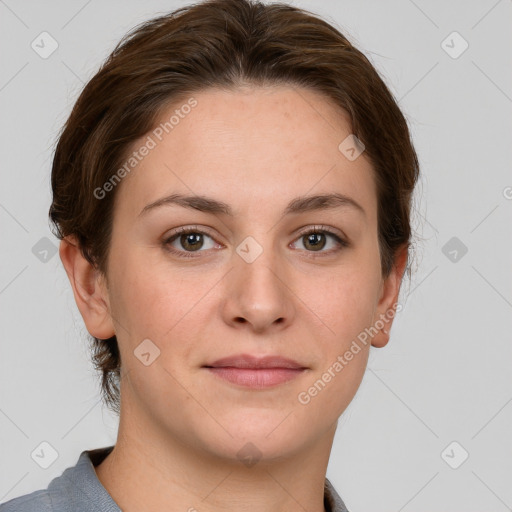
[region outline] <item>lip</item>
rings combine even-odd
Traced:
[[[275,368],[262,368],[258,369],[250,368],[218,367],[205,367],[209,372],[236,385],[257,389],[261,389],[279,385],[291,380],[297,377],[305,371],[305,369]]]
[[[287,369],[302,370],[307,368],[296,361],[282,356],[272,356],[272,355],[260,357],[247,354],[239,354],[227,357],[226,357],[204,365],[204,367],[211,368],[223,368],[227,367],[243,369],[274,369],[278,368],[283,369]]]
[[[261,389],[279,385],[291,380],[297,377],[307,370],[308,368],[291,359],[279,356],[269,356],[259,357],[246,354],[240,354],[217,360],[202,367],[215,375],[236,385],[257,389]]]

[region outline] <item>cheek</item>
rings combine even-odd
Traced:
[[[322,335],[317,331],[315,339],[317,353],[321,355],[318,366],[298,395],[297,400],[300,408],[304,408],[304,420],[314,422],[313,418],[326,416],[326,421],[337,417],[347,408],[357,391],[365,373],[370,347],[370,341],[360,335],[370,326],[374,308],[375,285],[371,279],[363,279],[358,275],[348,274],[338,275],[337,280],[331,279],[324,283],[323,290],[319,289],[307,298],[312,310],[317,311],[322,321]]]
[[[113,280],[115,292],[111,305],[116,324],[116,331],[124,369],[129,375],[130,389],[133,385],[131,396],[143,403],[151,398],[151,407],[167,409],[171,403],[185,403],[190,398],[178,383],[187,381],[189,368],[186,363],[196,343],[196,332],[201,323],[200,319],[206,316],[201,306],[201,299],[212,285],[205,281],[205,276],[200,279],[187,279],[180,277],[168,267],[164,268],[160,265],[137,264],[133,259],[119,259],[119,269]],[[149,351],[149,363],[147,367],[138,355]],[[165,393],[154,392],[165,388]]]
[[[358,390],[366,369],[369,351],[369,347],[362,347],[356,354],[352,353],[350,362],[345,359],[346,352],[342,352],[329,360],[323,369],[312,377],[305,388],[298,394],[297,399],[300,406],[305,408],[304,412],[313,422],[315,417],[325,416],[333,421],[343,413],[350,403]]]
[[[361,260],[360,264],[348,265],[326,279],[318,280],[313,292],[306,296],[308,305],[321,319],[320,329],[323,334],[316,333],[315,340],[319,354],[322,354],[319,366],[309,381],[308,388],[303,389],[303,400],[299,399],[299,403],[318,410],[318,415],[326,410],[343,412],[354,396],[362,380],[367,364],[370,347],[370,340],[364,331],[371,326],[377,295],[379,274]]]
[[[351,267],[347,266],[319,282],[317,280],[314,292],[307,295],[307,301],[329,329],[326,332],[326,338],[339,340],[336,345],[339,350],[342,345],[370,325],[378,296],[378,276],[370,269]]]
[[[145,339],[150,339],[161,351],[160,362],[174,361],[187,355],[193,345],[192,341],[212,316],[210,311],[204,309],[209,307],[212,291],[222,274],[204,272],[199,275],[197,268],[188,273],[174,269],[163,259],[152,264],[147,264],[147,256],[142,259],[142,252],[138,260],[137,253],[119,258],[117,270],[113,271],[111,309],[114,318],[120,349],[127,357],[126,362],[130,361],[134,349]]]

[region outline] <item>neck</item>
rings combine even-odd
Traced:
[[[263,457],[251,460],[251,445],[246,445],[248,458],[231,457],[205,450],[203,446],[192,446],[158,430],[155,426],[141,418],[128,422],[122,414],[115,448],[95,469],[100,481],[123,512],[141,510],[153,512],[172,509],[193,512],[235,511],[240,512],[278,512],[302,510],[310,512],[324,512],[324,484],[328,461],[337,423],[321,438],[292,453],[270,459]]]

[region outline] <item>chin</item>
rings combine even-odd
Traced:
[[[299,450],[303,443],[299,441],[295,443],[289,438],[283,438],[280,436],[270,439],[265,432],[258,436],[247,436],[235,437],[221,444],[210,444],[208,451],[216,457],[228,461],[245,464],[248,468],[258,463],[268,462],[269,463],[289,457]]]
[[[218,457],[241,460],[247,457],[254,459],[271,460],[285,457],[301,450],[308,443],[307,432],[302,428],[297,428],[294,422],[289,421],[292,415],[287,417],[281,410],[274,415],[268,416],[267,421],[259,420],[252,421],[246,417],[243,421],[230,423],[227,429],[229,434],[222,429],[216,429],[223,432],[214,439],[211,438],[211,430],[204,434],[210,434],[209,440],[204,440],[209,447],[209,451],[215,453]]]

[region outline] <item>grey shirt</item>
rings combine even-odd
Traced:
[[[10,500],[0,505],[0,512],[122,512],[97,477],[94,467],[100,464],[113,448],[113,446],[81,452],[76,465],[68,468],[59,476],[54,478],[46,490],[39,490]],[[342,500],[326,477],[324,488],[324,505],[327,512],[348,512]]]

